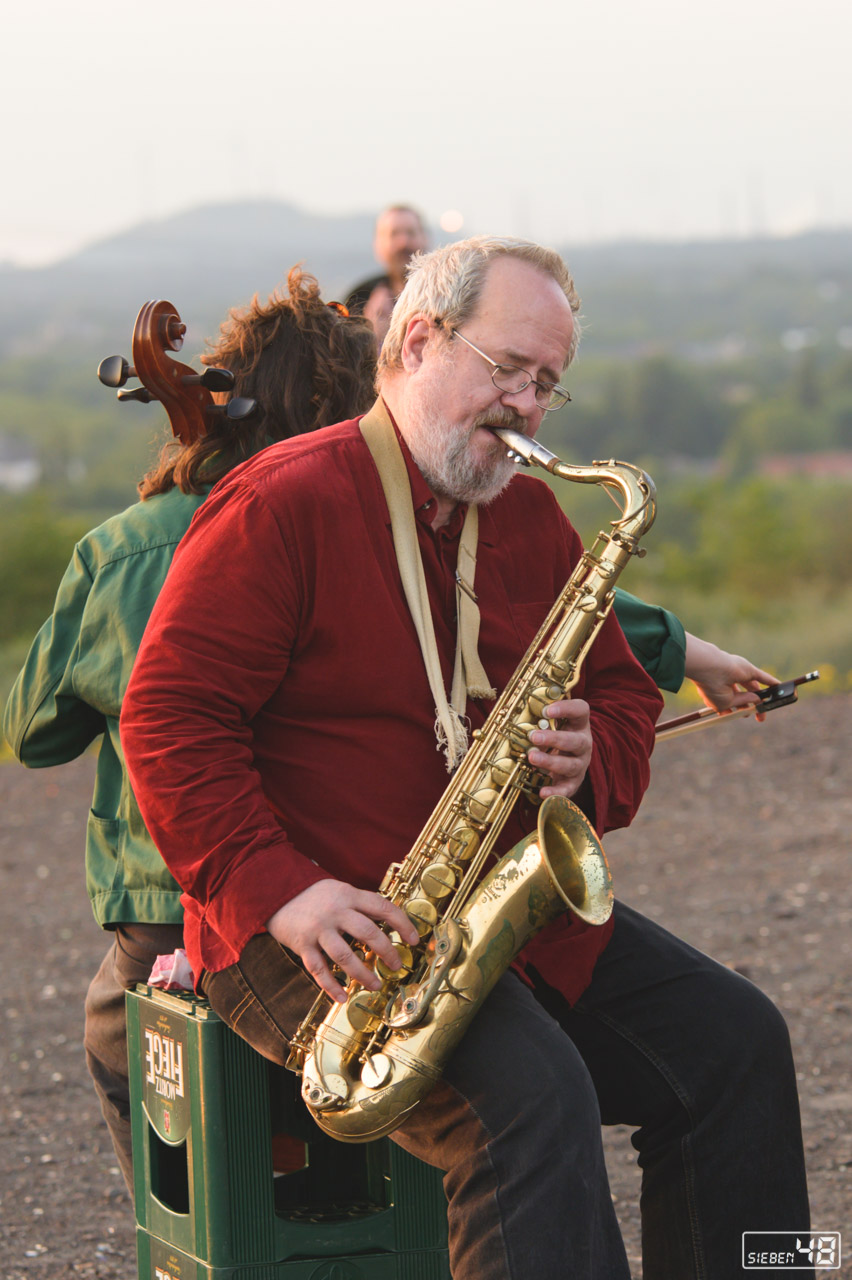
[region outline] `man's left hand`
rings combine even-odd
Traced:
[[[590,724],[590,708],[588,703],[579,699],[568,699],[549,704],[544,713],[547,718],[560,723],[560,728],[534,730],[529,737],[534,746],[528,753],[529,763],[537,769],[550,775],[551,783],[540,788],[541,798],[558,795],[569,798],[577,792],[584,779],[590,763],[593,745]]]

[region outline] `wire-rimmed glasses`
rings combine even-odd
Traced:
[[[449,328],[450,335],[459,338],[486,361],[492,367],[491,380],[496,389],[511,394],[518,394],[532,384],[535,388],[534,396],[537,405],[546,412],[561,408],[572,399],[569,392],[559,385],[534,379],[527,370],[511,365],[496,362],[462,334],[457,328]]]

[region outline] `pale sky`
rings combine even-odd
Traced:
[[[43,263],[144,219],[158,218],[210,201],[273,197],[319,213],[374,211],[389,201],[408,201],[422,208],[433,226],[451,209],[463,214],[462,234],[489,230],[566,244],[634,237],[661,239],[791,233],[816,226],[852,226],[852,168],[849,158],[852,117],[852,10],[846,0],[714,0],[560,0],[396,2],[386,0],[208,1],[17,0],[3,21],[0,258],[26,264]]]

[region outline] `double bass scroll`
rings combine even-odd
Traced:
[[[180,350],[187,328],[173,304],[165,300],[153,300],[144,304],[137,317],[132,336],[132,365],[122,356],[109,356],[98,366],[98,378],[105,386],[116,387],[119,401],[161,402],[166,410],[174,436],[187,446],[207,433],[212,415],[223,414],[234,422],[251,418],[258,410],[257,401],[241,397],[232,398],[225,404],[215,403],[212,392],[230,392],[234,385],[234,376],[229,370],[210,367],[200,373],[166,354]],[[141,386],[128,389],[125,385],[130,377],[138,378]]]

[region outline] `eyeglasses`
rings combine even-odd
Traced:
[[[458,337],[469,347],[482,357],[492,368],[491,379],[496,389],[511,394],[518,394],[532,384],[535,388],[534,396],[537,405],[546,412],[561,408],[572,399],[569,392],[557,384],[533,379],[528,371],[517,366],[497,363],[483,352],[455,328],[449,328],[450,335]]]

